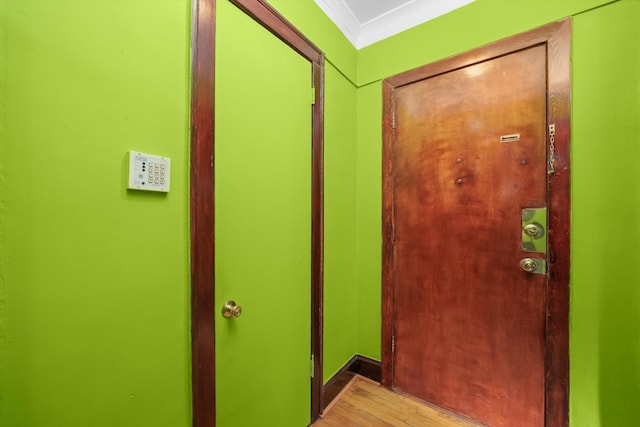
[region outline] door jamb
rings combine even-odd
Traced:
[[[547,125],[555,124],[553,159],[554,172],[547,175],[548,217],[548,263],[545,374],[545,426],[568,426],[569,371],[569,326],[570,210],[570,169],[569,154],[570,132],[570,79],[571,19],[567,18],[530,31],[503,39],[480,48],[396,75],[383,81],[383,167],[382,235],[383,239],[382,278],[382,385],[393,388],[393,374],[394,352],[393,345],[394,317],[393,298],[395,253],[394,214],[394,162],[396,89],[414,82],[540,44],[546,45],[548,62],[547,91]],[[548,139],[546,153],[550,154],[550,144]]]
[[[192,295],[191,302],[193,427],[206,427],[215,426],[215,312],[214,231],[215,213],[214,190],[215,64],[215,42],[216,0],[192,0],[191,170],[190,180],[191,260]],[[312,169],[311,286],[311,355],[314,359],[314,369],[311,381],[311,421],[318,419],[322,407],[323,269],[323,203],[324,73],[324,53],[264,0],[229,0],[235,5],[310,62],[312,66],[312,85],[315,91],[315,102],[312,106]]]

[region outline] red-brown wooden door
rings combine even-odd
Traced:
[[[526,273],[519,266],[520,259],[530,256],[545,258],[544,254],[533,254],[522,251],[522,209],[547,206],[547,54],[544,44],[450,71],[396,89],[394,187],[395,243],[395,281],[393,289],[393,387],[493,427],[543,426],[545,406],[545,328],[547,297],[547,275]],[[518,134],[520,139],[501,142],[501,137]]]

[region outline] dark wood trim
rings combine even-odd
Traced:
[[[567,426],[569,407],[569,296],[570,252],[570,143],[571,73],[570,64],[571,42],[571,20],[567,19],[558,23],[547,43],[548,55],[548,124],[555,124],[556,132],[554,144],[555,172],[549,176],[548,187],[548,230],[549,247],[548,262],[548,303],[547,312],[545,422],[546,426]]]
[[[318,418],[322,410],[323,385],[322,381],[323,373],[323,284],[324,248],[323,240],[324,232],[324,82],[324,55],[320,54],[320,62],[312,62],[313,71],[312,76],[316,101],[312,108],[313,119],[312,132],[312,239],[311,281],[311,353],[314,358],[314,370],[311,382],[311,418],[312,422]]]
[[[394,159],[395,131],[393,127],[395,108],[395,90],[400,87],[441,74],[537,45],[546,44],[548,59],[548,98],[547,123],[556,125],[555,146],[555,172],[548,177],[549,252],[548,259],[548,275],[545,377],[545,426],[550,427],[568,426],[569,370],[569,322],[570,222],[570,163],[569,159],[570,129],[570,73],[571,19],[567,19],[501,40],[483,47],[390,77],[383,81],[383,167],[382,234],[383,238],[382,279],[382,385],[393,387],[393,301],[395,276],[394,267],[395,258],[394,253]]]
[[[559,21],[534,29],[530,31],[512,36],[458,55],[453,56],[430,64],[413,69],[385,79],[393,88],[397,88],[409,84],[447,72],[459,69],[480,62],[540,44],[546,44],[551,40],[562,25],[565,20]]]
[[[274,9],[269,3],[264,0],[229,0],[235,5],[292,48],[301,55],[311,62],[320,64],[323,60],[323,52],[318,48],[294,26]]]
[[[380,382],[381,378],[381,362],[361,355],[356,355],[355,362],[351,368],[352,372],[353,372],[377,382]]]
[[[389,81],[385,80],[382,85],[383,89],[383,115],[382,119],[383,129],[382,178],[382,242],[383,246],[382,273],[382,326],[381,349],[382,371],[381,385],[391,388],[393,384],[393,346],[392,339],[394,328],[393,324],[394,288],[395,237],[394,233],[395,215],[394,211],[395,201],[395,178],[394,171],[395,153],[394,149],[395,131],[393,122],[395,109],[395,88]]]
[[[215,404],[214,295],[214,177],[213,159],[214,153],[214,96],[215,0],[193,0],[192,31],[193,46],[192,51],[191,121],[190,190],[191,250],[191,323],[192,359],[193,427],[215,426]]]
[[[215,0],[193,0],[191,137],[191,249],[192,301],[192,367],[193,427],[206,427],[215,426],[215,377],[214,236],[214,122]],[[229,0],[311,63],[311,82],[315,89],[316,101],[312,108],[312,152],[311,167],[312,173],[311,286],[311,340],[310,349],[315,361],[314,375],[311,381],[311,421],[319,417],[322,404],[323,271],[323,229],[324,219],[323,184],[324,180],[323,163],[324,113],[324,54],[289,22],[264,0]]]
[[[361,375],[375,381],[379,382],[381,377],[381,364],[377,361],[361,355],[354,355],[333,377],[328,380],[323,389],[323,410],[327,407],[349,382],[355,375]]]

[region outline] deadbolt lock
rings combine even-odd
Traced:
[[[521,250],[527,252],[533,252],[546,254],[547,248],[547,215],[546,208],[527,208],[522,210],[522,233]]]
[[[535,223],[534,223],[526,225],[523,229],[523,231],[529,236],[533,238],[536,238],[540,236],[544,233],[544,231],[540,225]]]

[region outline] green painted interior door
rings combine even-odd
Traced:
[[[218,427],[253,427],[257,426],[302,427],[310,423],[310,360],[311,218],[311,64],[227,1],[218,1],[216,34],[215,211],[216,408]],[[225,300],[233,300],[244,309],[238,318],[224,319],[221,310]]]

